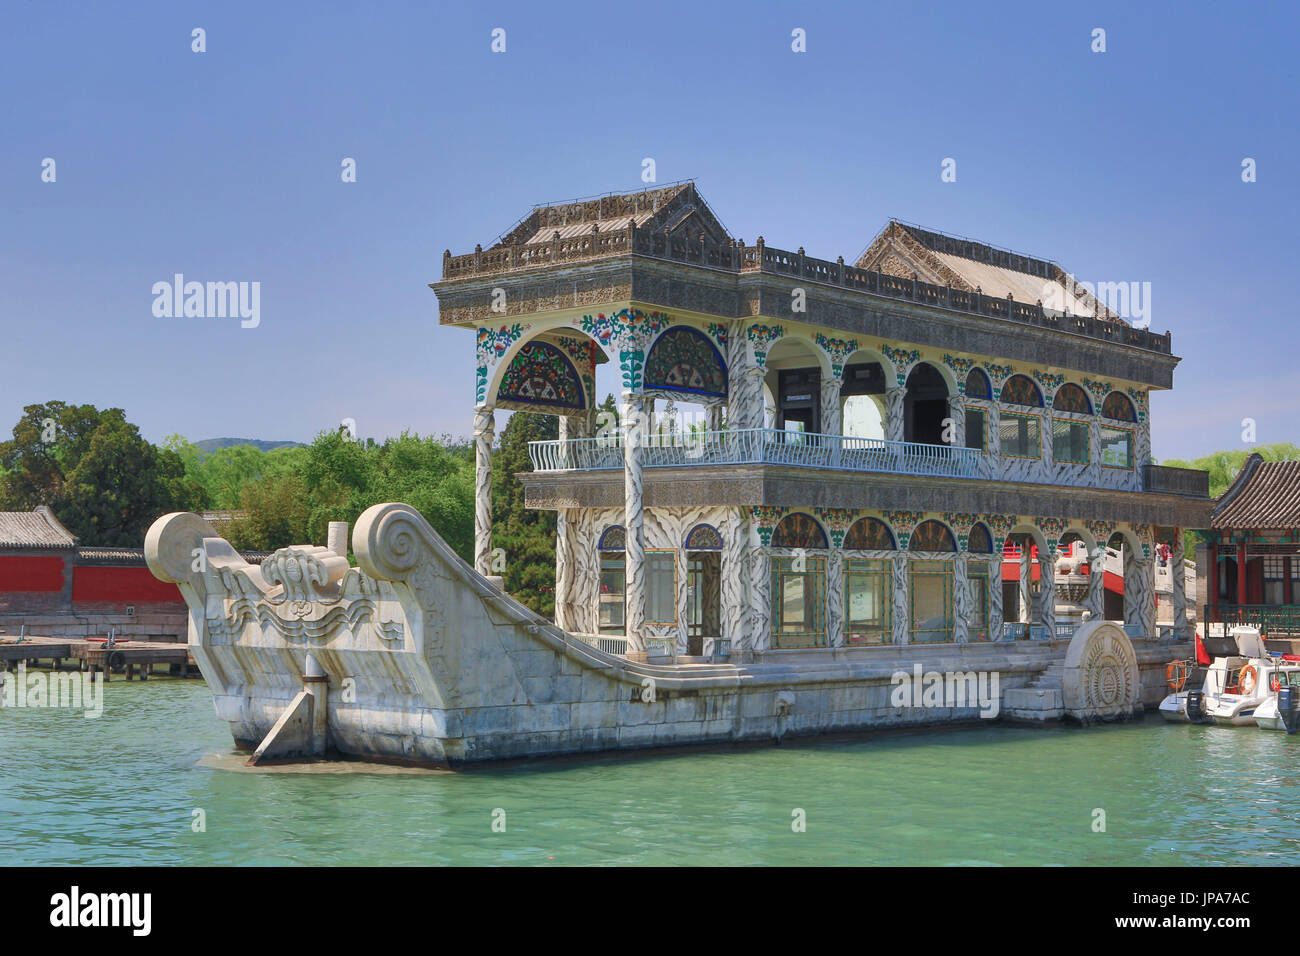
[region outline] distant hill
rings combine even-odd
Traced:
[[[198,441],[194,443],[204,456],[223,448],[241,445],[250,445],[264,452],[283,447],[297,447],[304,443],[289,441],[270,441],[254,439],[225,437]]]

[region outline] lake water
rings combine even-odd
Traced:
[[[1034,729],[992,726],[711,751],[547,762],[455,773],[336,764],[300,769],[244,770],[202,681],[165,679],[107,684],[104,716],[91,721],[69,710],[0,709],[0,864],[381,864],[670,864],[1179,865],[1300,863],[1297,810],[1300,805],[1300,738],[1256,730],[1167,725],[1154,715],[1141,722],[1110,727]],[[1093,832],[1096,809],[1105,810],[1105,832]],[[505,832],[492,831],[496,810],[504,811]],[[203,810],[206,832],[193,832],[196,810]],[[806,830],[794,832],[795,810],[803,810]]]

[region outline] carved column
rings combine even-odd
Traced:
[[[909,589],[908,556],[907,551],[899,551],[891,555],[892,611],[892,636],[894,645],[905,645],[910,643],[909,611]]]
[[[572,552],[573,541],[569,526],[569,510],[560,508],[557,512],[556,539],[556,580],[554,600],[554,621],[558,628],[568,631],[575,631],[577,627],[572,610],[574,562]]]
[[[1003,472],[1003,465],[1001,455],[1000,432],[1000,407],[996,401],[989,403],[986,410],[986,417],[985,432],[987,451],[985,458],[987,466],[985,478],[994,479],[1000,478]]]
[[[969,621],[972,610],[972,605],[968,572],[968,553],[958,551],[953,560],[953,639],[955,643],[963,644],[969,642]]]
[[[728,416],[730,427],[737,430],[763,427],[763,371],[754,361],[746,335],[746,322],[731,322],[728,331],[729,377]]]
[[[643,446],[646,426],[642,396],[636,393],[623,392],[624,450],[624,523],[626,535],[625,554],[625,610],[627,654],[645,655],[645,615],[646,605],[643,515]]]
[[[1091,614],[1091,620],[1096,621],[1103,620],[1105,612],[1104,601],[1104,581],[1107,550],[1104,542],[1090,548],[1088,552],[1089,572],[1088,592],[1085,607]]]
[[[953,421],[953,439],[952,446],[958,448],[966,448],[966,429],[965,400],[963,395],[950,395],[947,400],[948,404],[948,415]]]
[[[733,656],[749,649],[748,635],[750,608],[747,602],[748,590],[746,586],[750,572],[747,558],[751,532],[748,509],[727,508],[727,518],[722,529],[724,544],[721,560],[722,566],[721,592],[722,596],[722,636],[730,642]]]
[[[1150,427],[1149,418],[1143,414],[1140,421],[1135,426],[1134,470],[1140,476],[1142,467],[1150,463],[1151,457]]]
[[[1050,481],[1055,472],[1054,459],[1054,439],[1051,410],[1050,406],[1045,408],[1041,416],[1042,424],[1040,428],[1040,452],[1041,456],[1040,473],[1042,481]]]
[[[1154,563],[1126,541],[1123,552],[1125,620],[1126,627],[1135,628],[1139,637],[1153,637],[1155,633],[1154,584]]]
[[[706,413],[707,417],[706,422],[707,429],[712,432],[717,432],[722,430],[723,420],[723,406],[719,403],[707,406]]]
[[[885,438],[890,441],[903,442],[905,433],[904,424],[906,388],[902,387],[887,388],[886,393]]]
[[[844,596],[843,573],[843,552],[838,548],[831,548],[826,563],[827,627],[828,647],[840,647],[844,645]]]
[[[1182,638],[1188,627],[1185,554],[1181,529],[1176,535],[1170,556],[1169,567],[1171,577],[1172,595],[1173,623],[1176,635]]]
[[[752,650],[759,653],[769,650],[771,646],[771,591],[769,557],[766,549],[759,547],[751,551],[751,585],[750,638],[752,642]]]
[[[832,377],[821,380],[820,386],[820,431],[825,434],[832,435],[842,435],[842,413],[840,397],[841,383],[839,379]]]
[[[574,629],[581,633],[597,633],[599,629],[598,615],[600,568],[593,521],[590,513],[575,509],[570,513],[568,527],[571,544],[572,585],[574,592],[572,599],[572,617]]]
[[[476,407],[474,419],[475,463],[475,570],[484,576],[492,574],[491,565],[491,457],[495,426],[492,405]]]
[[[988,617],[989,637],[990,641],[998,641],[1002,639],[1003,609],[1002,565],[1003,561],[1001,545],[995,542],[995,550],[988,567],[989,572]]]
[[[1055,545],[1049,545],[1047,552],[1039,552],[1041,618],[1047,640],[1054,640],[1056,636],[1056,612],[1055,565],[1057,554]]]
[[[1089,464],[1087,468],[1087,483],[1093,487],[1100,487],[1101,467],[1101,436],[1100,431],[1101,427],[1098,416],[1094,416],[1089,423]]]
[[[1021,549],[1019,572],[1020,606],[1019,618],[1021,623],[1032,624],[1033,607],[1032,586],[1032,561],[1031,552],[1033,545],[1030,536],[1023,536],[1020,543]]]

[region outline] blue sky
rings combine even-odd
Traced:
[[[54,3],[9,0],[0,32],[0,431],[7,432],[25,404],[53,399],[123,407],[148,438],[237,436],[300,440],[352,417],[361,435],[469,433],[474,381],[472,335],[438,326],[435,294],[444,247],[458,254],[490,241],[537,203],[639,188],[642,158],[655,158],[659,183],[691,178],[734,236],[852,261],[891,216],[1056,261],[1083,280],[1151,282],[1153,329],[1172,330],[1180,364],[1172,392],[1152,395],[1153,452],[1161,460],[1241,446],[1241,419],[1255,418],[1260,443],[1300,440],[1294,420],[1296,156],[1300,155],[1295,48],[1300,18],[1292,4],[518,3],[452,4]],[[261,325],[244,330],[237,319],[154,317],[152,286],[180,271],[187,279],[261,282]],[[357,160],[357,183],[340,182],[342,158]],[[1241,182],[1242,158],[1257,160],[1258,182]],[[943,158],[957,159],[957,182],[940,182]],[[192,28],[206,29],[207,52],[191,52]],[[493,28],[506,29],[506,53],[490,52]],[[1093,28],[1106,29],[1106,53],[1090,52]],[[792,29],[806,30],[807,53],[791,52]],[[55,159],[57,182],[41,182],[43,158]]]

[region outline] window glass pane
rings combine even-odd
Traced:
[[[1039,429],[1040,421],[1037,416],[1028,416],[1004,413],[1001,418],[999,431],[1002,455],[1036,459],[1040,457],[1039,440]]]
[[[773,597],[773,642],[775,647],[798,647],[821,646],[825,645],[825,558],[797,558],[774,557],[772,561]],[[800,570],[795,570],[797,560]]]
[[[913,562],[910,575],[911,593],[911,616],[909,624],[913,643],[949,642],[952,638],[952,576],[951,565],[946,562]]]
[[[624,554],[601,554],[599,613],[598,624],[600,631],[624,632]]]
[[[985,412],[982,408],[966,407],[966,447],[984,450],[986,446],[985,435]]]
[[[646,550],[646,623],[666,624],[677,623],[676,583],[676,553],[671,551],[652,551]]]
[[[881,644],[890,642],[891,635],[890,612],[891,608],[890,583],[886,562],[875,560],[851,560],[846,562],[845,581],[845,644]]]
[[[1133,468],[1132,444],[1134,435],[1128,430],[1102,427],[1100,436],[1101,442],[1102,465],[1110,467],[1123,468]]]
[[[1056,461],[1079,464],[1087,464],[1089,460],[1089,424],[1053,418],[1053,456]]]

